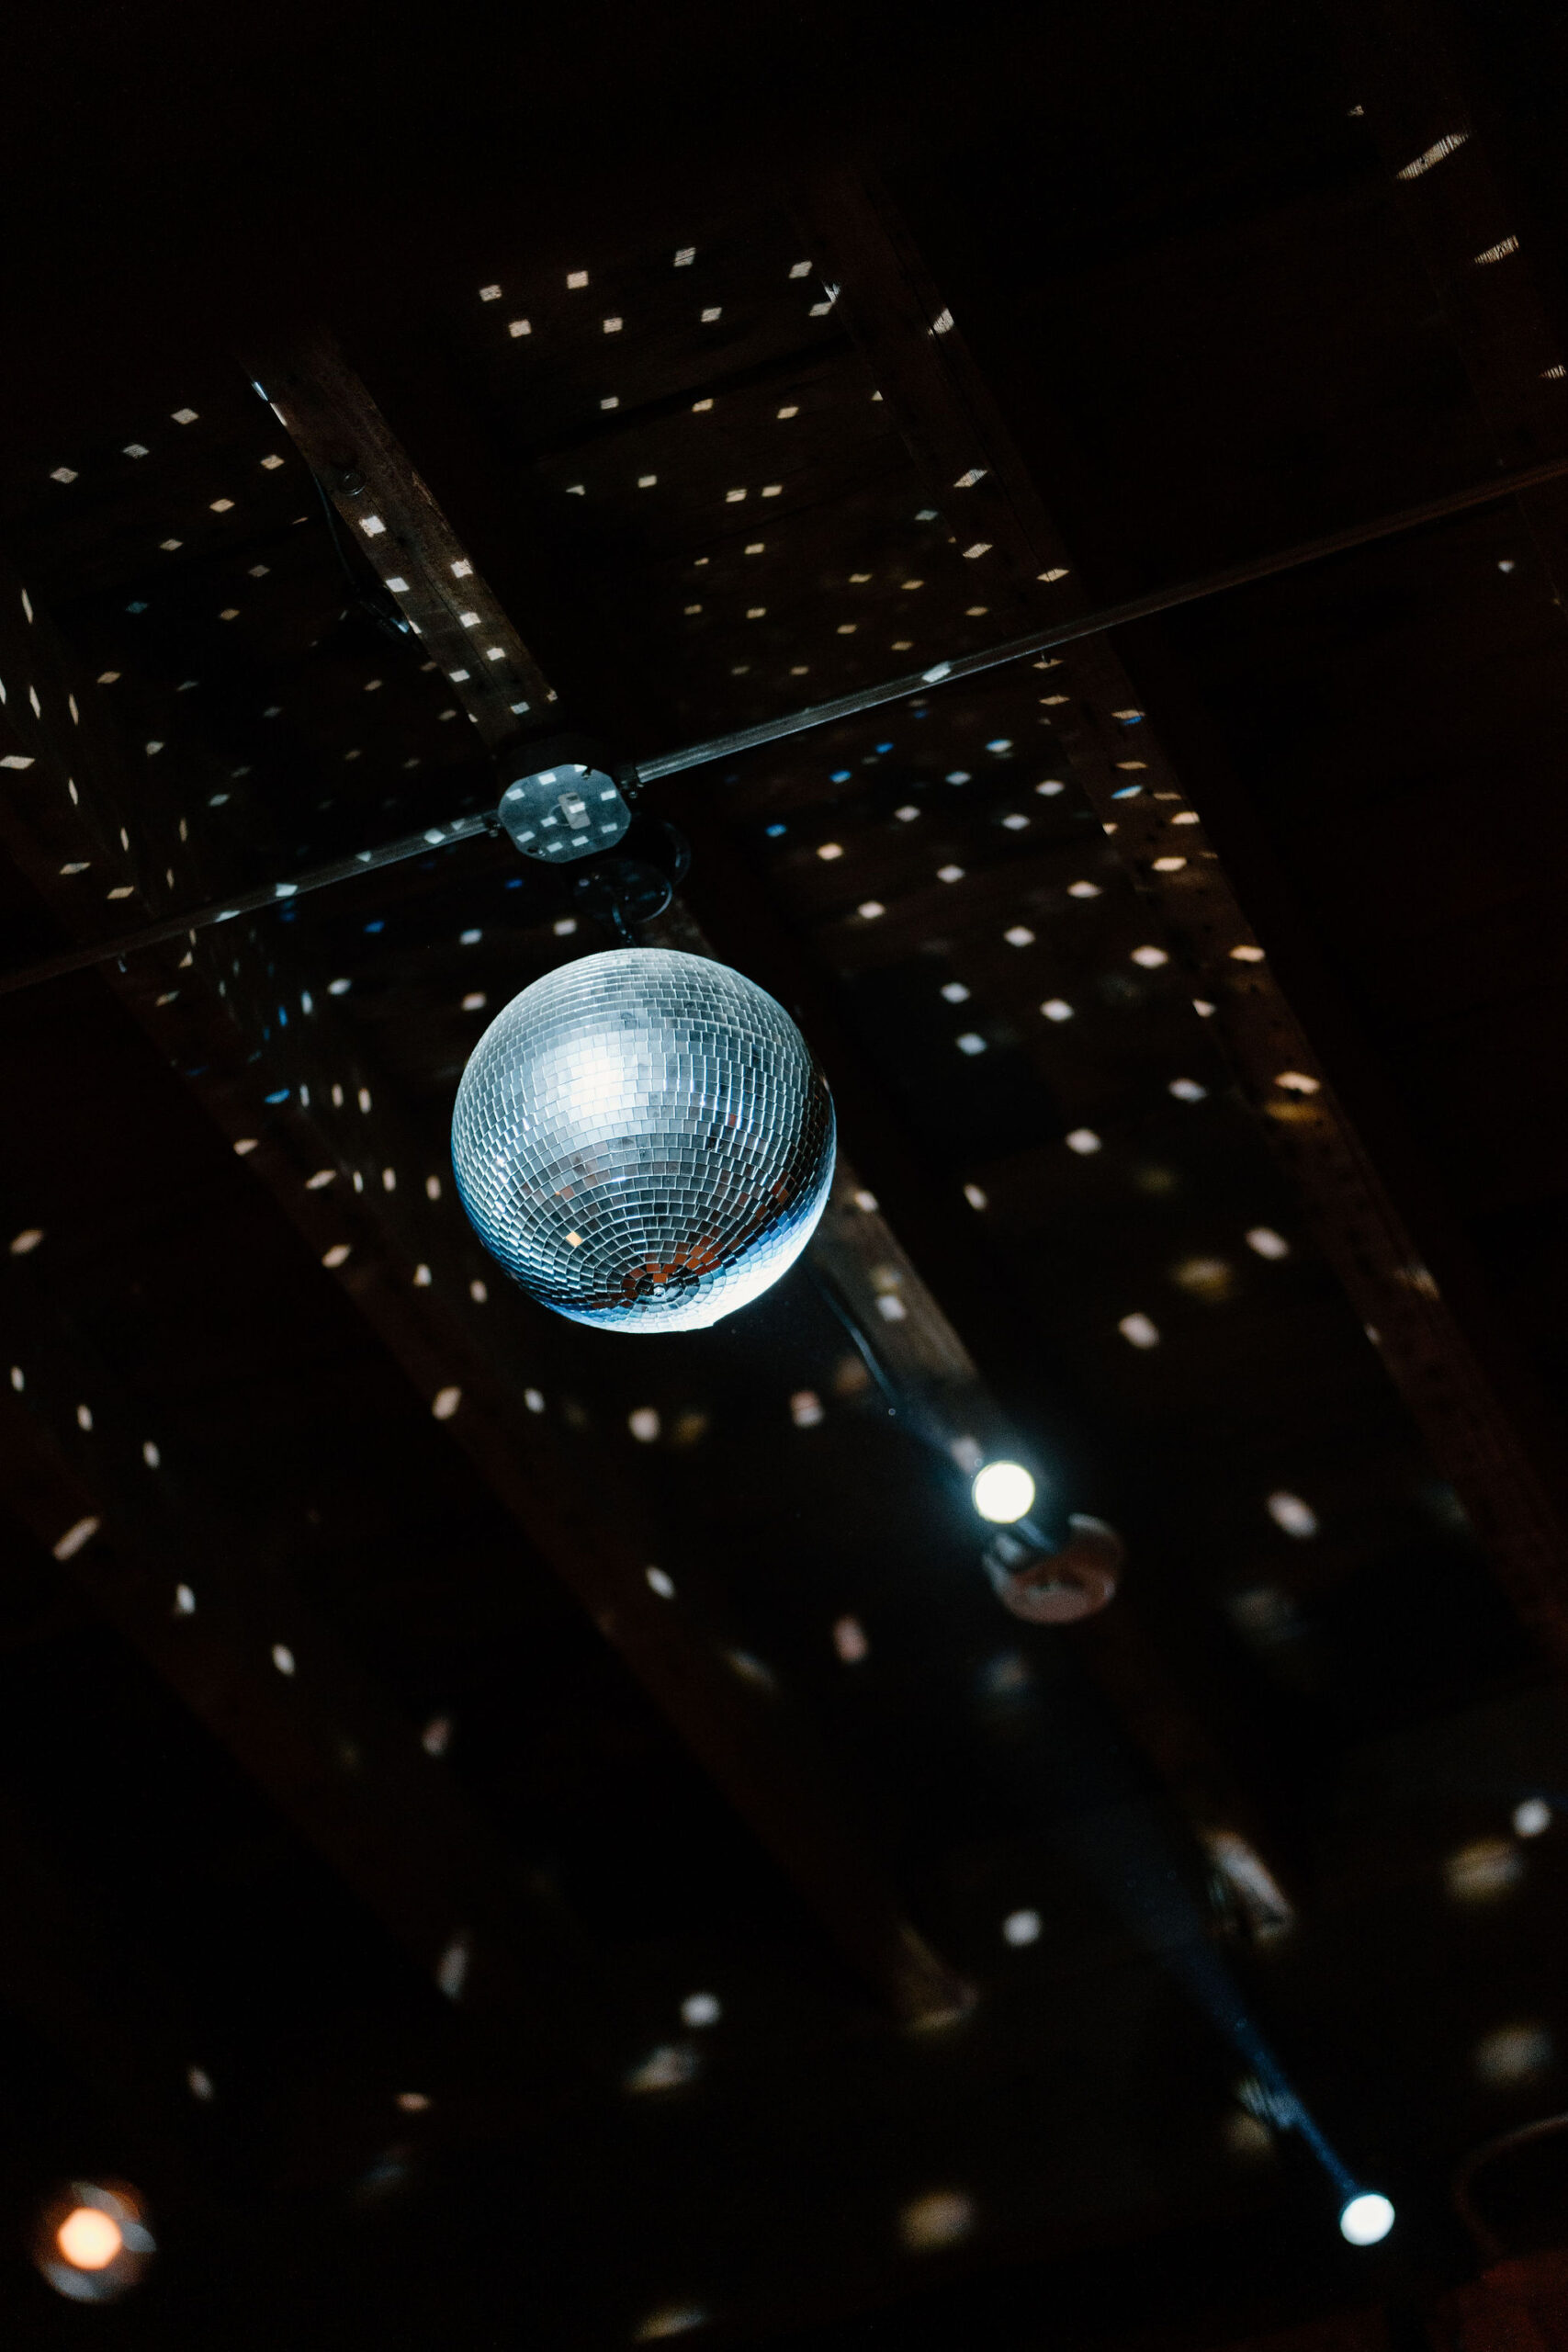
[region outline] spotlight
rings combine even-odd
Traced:
[[[121,2183],[110,2186],[79,2181],[72,2183],[46,2204],[39,2214],[34,2238],[34,2258],[44,2278],[62,2296],[83,2302],[106,2302],[116,2299],[139,2280],[156,2248],[138,2194]]]
[[[1068,1518],[1068,1540],[1054,1551],[1043,1547],[1033,1529],[1014,1533],[1001,1530],[987,1542],[980,1558],[998,1598],[1011,1613],[1028,1622],[1059,1624],[1075,1623],[1104,1609],[1116,1595],[1124,1550],[1121,1537],[1105,1521],[1077,1512]]]
[[[1034,1480],[1022,1465],[1006,1460],[986,1464],[975,1476],[971,1490],[973,1504],[979,1516],[994,1523],[1010,1524],[1026,1516],[1034,1503],[1036,1492]]]
[[[1348,2244],[1359,2246],[1371,2245],[1382,2240],[1390,2233],[1395,2219],[1394,2209],[1390,2199],[1381,2193],[1365,2191],[1352,2196],[1342,2208],[1339,2216],[1340,2233]]]

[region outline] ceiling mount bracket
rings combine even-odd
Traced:
[[[503,786],[498,812],[501,825],[522,854],[557,867],[614,848],[624,837],[632,820],[628,796],[635,793],[635,769],[614,760],[604,748],[587,736],[565,734],[516,746],[501,760]]]
[[[584,864],[571,880],[572,903],[607,933],[617,946],[640,945],[639,927],[653,922],[667,911],[690,864],[690,845],[676,825],[641,811],[618,846]]]

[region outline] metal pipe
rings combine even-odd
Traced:
[[[1096,608],[983,650],[743,729],[636,763],[637,777],[645,785],[740,754],[1093,636],[1545,486],[1568,476],[1568,456],[1562,456],[1280,550],[1247,559],[1108,606]],[[261,912],[283,900],[494,831],[491,816],[468,816],[303,873],[289,882],[244,892],[149,927],[0,974],[0,996],[150,948],[241,915]]]

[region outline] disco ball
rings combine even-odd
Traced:
[[[736,971],[700,956],[632,947],[581,958],[544,977],[519,994],[486,1029],[462,1075],[453,1116],[453,1161],[462,1204],[485,1246],[534,1297],[574,1321],[647,1333],[706,1327],[754,1300],[790,1266],[807,1242],[827,1200],[834,1164],[835,1125],[831,1097],[797,1027],[765,991]]]

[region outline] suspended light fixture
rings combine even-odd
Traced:
[[[485,1246],[530,1295],[573,1321],[632,1332],[704,1329],[759,1297],[804,1250],[827,1201],[835,1159],[835,1120],[829,1089],[795,1024],[765,990],[735,970],[700,956],[627,946],[579,959],[538,979],[504,1008],[481,1036],[459,1084],[453,1123],[453,1162],[462,1204]]]

